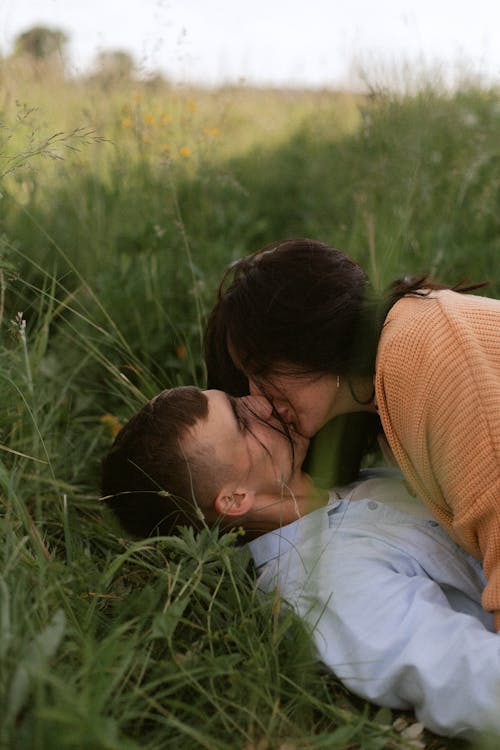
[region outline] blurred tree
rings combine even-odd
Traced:
[[[14,55],[26,55],[38,60],[45,59],[56,56],[64,58],[64,49],[67,44],[69,39],[66,33],[59,29],[53,29],[42,26],[36,26],[18,35],[15,40]]]
[[[13,58],[24,63],[24,67],[28,69],[37,76],[60,75],[64,74],[65,60],[65,49],[70,38],[64,31],[43,26],[35,26],[16,36],[15,40]]]
[[[105,85],[122,81],[127,81],[133,78],[135,70],[135,62],[131,54],[122,50],[103,50],[96,56],[94,66],[95,73],[93,77]]]

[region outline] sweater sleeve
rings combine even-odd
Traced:
[[[466,550],[482,560],[488,582],[483,597],[483,607],[496,613],[496,623],[500,627],[500,301],[479,297],[469,297],[447,291],[438,293],[435,297],[410,300],[386,341],[381,340],[382,350],[377,367],[377,387],[384,431],[401,468],[416,491],[442,524]]]

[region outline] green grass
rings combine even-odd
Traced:
[[[354,699],[315,663],[304,628],[289,613],[278,617],[275,597],[258,598],[245,551],[213,532],[138,543],[127,541],[98,501],[100,460],[111,444],[113,429],[161,387],[205,381],[200,349],[200,325],[214,298],[214,288],[225,264],[273,239],[294,235],[314,236],[341,247],[367,267],[375,283],[382,286],[400,274],[429,271],[449,283],[464,278],[496,281],[486,292],[498,297],[500,92],[467,86],[452,95],[429,85],[408,96],[379,93],[368,98],[333,92],[291,92],[233,89],[210,92],[131,84],[104,91],[94,82],[53,81],[47,86],[6,72],[0,108],[1,239],[0,244],[0,489],[1,493],[0,646],[0,747],[16,749],[200,748],[262,750],[297,748],[390,748],[390,715]],[[428,737],[429,746],[456,748],[461,744]]]

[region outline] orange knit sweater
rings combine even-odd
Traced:
[[[387,440],[406,478],[440,523],[463,548],[482,561],[487,582],[482,599],[483,608],[494,613],[496,630],[500,630],[500,300],[442,290],[423,297],[407,296],[398,301],[388,313],[378,347],[375,384],[378,409]]]

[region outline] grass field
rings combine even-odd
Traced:
[[[157,83],[43,80],[11,75],[4,69],[0,96],[1,254],[0,277],[0,485],[1,489],[0,658],[0,747],[12,749],[164,750],[170,748],[227,750],[378,749],[404,742],[389,728],[394,716],[356,701],[314,663],[306,633],[291,615],[278,616],[275,599],[257,597],[245,552],[213,532],[135,543],[126,539],[99,503],[99,464],[120,425],[148,398],[166,386],[204,382],[199,332],[225,264],[271,240],[289,236],[313,236],[340,247],[365,265],[378,288],[400,274],[427,271],[447,282],[491,279],[487,293],[499,297],[500,219],[500,92],[467,85],[452,94],[430,84],[411,94],[268,91],[239,88],[211,91],[178,89]],[[428,747],[458,748],[461,744],[427,736]]]

